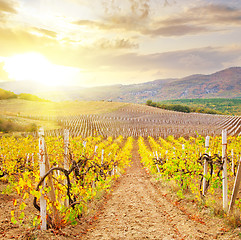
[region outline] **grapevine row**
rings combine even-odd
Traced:
[[[74,224],[83,213],[87,212],[88,204],[99,192],[108,190],[112,181],[117,178],[130,163],[133,138],[129,137],[125,142],[122,136],[120,136],[114,140],[110,136],[107,140],[100,136],[84,138],[79,137],[75,138],[70,137],[68,147],[67,156],[64,152],[64,139],[61,137],[45,137],[46,147],[46,151],[45,156],[49,165],[45,175],[40,179],[39,164],[39,153],[38,140],[30,136],[27,138],[21,138],[17,139],[13,138],[3,137],[1,141],[0,157],[1,163],[1,172],[7,175],[9,183],[16,191],[20,198],[14,201],[15,211],[12,211],[12,222],[16,223],[21,222],[32,221],[34,225],[39,225],[41,221],[39,214],[26,216],[26,207],[30,198],[34,198],[34,206],[40,212],[40,202],[41,196],[44,196],[44,200],[47,204],[47,222],[48,226],[57,228],[69,223]],[[66,157],[68,162],[68,169],[64,163]]]
[[[191,192],[196,200],[200,201],[205,198],[203,197],[211,199],[214,203],[221,195],[222,183],[223,159],[220,155],[222,142],[220,137],[211,138],[209,150],[205,149],[205,139],[201,136],[194,138],[190,137],[188,141],[183,138],[175,139],[170,135],[166,140],[160,138],[156,140],[150,136],[146,142],[141,136],[138,140],[140,154],[142,163],[148,172],[152,174],[157,175],[164,181],[169,181],[174,182],[178,189],[177,191],[177,195],[182,198],[184,193],[187,191]],[[228,140],[227,165],[229,185],[232,186],[239,162],[240,152],[239,148],[241,141],[241,137],[229,137]],[[207,163],[207,172],[204,176],[204,167],[206,161]],[[236,205],[241,209],[241,201],[236,201]],[[229,197],[231,193],[229,190]],[[205,186],[203,183],[205,181]]]

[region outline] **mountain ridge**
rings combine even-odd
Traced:
[[[181,78],[177,78],[159,79],[144,83],[125,85],[119,84],[107,86],[88,88],[66,86],[62,87],[44,87],[43,85],[34,83],[30,84],[21,84],[21,82],[8,82],[0,83],[0,88],[18,93],[21,92],[34,94],[42,98],[59,101],[64,100],[98,100],[126,102],[143,103],[150,99],[154,101],[158,101],[175,99],[206,98],[241,98],[241,67],[232,67],[210,74],[195,74]]]

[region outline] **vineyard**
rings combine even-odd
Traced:
[[[44,121],[55,121],[60,127],[54,130],[41,130],[35,133],[23,133],[24,137],[3,136],[0,141],[0,166],[1,194],[0,203],[3,209],[7,207],[5,219],[1,219],[2,225],[0,233],[3,238],[17,238],[16,233],[18,228],[18,237],[22,236],[20,231],[25,231],[25,235],[40,230],[53,229],[57,230],[80,225],[84,218],[92,214],[94,204],[111,190],[113,185],[125,176],[125,172],[134,164],[138,156],[141,167],[157,184],[167,185],[180,201],[188,195],[195,204],[217,209],[225,215],[228,211],[227,206],[223,207],[223,179],[227,178],[227,198],[233,202],[232,208],[240,215],[241,209],[240,192],[233,197],[233,188],[238,171],[241,154],[239,147],[241,142],[240,131],[240,117],[231,116],[199,114],[191,113],[187,114],[158,109],[141,105],[125,104],[111,111],[98,113],[50,116],[26,115],[22,117]],[[223,129],[227,129],[227,150],[224,157],[221,134]],[[241,225],[240,218],[235,221],[236,227]],[[210,140],[208,146],[205,141],[206,135]],[[228,176],[223,178],[226,167]]]
[[[104,137],[108,137],[110,136],[115,138],[120,135],[124,137],[132,136],[137,139],[140,135],[145,138],[149,136],[156,138],[161,137],[165,138],[172,134],[175,138],[182,137],[187,138],[191,136],[195,137],[199,134],[205,136],[213,136],[220,135],[223,129],[227,129],[229,135],[234,136],[239,135],[241,131],[239,123],[240,123],[240,117],[235,116],[213,115],[206,114],[186,113],[175,112],[166,110],[158,109],[142,105],[128,104],[127,105],[118,107],[115,111],[99,114],[85,114],[69,116],[62,116],[54,117],[51,119],[57,121],[60,126],[60,129],[46,131],[46,135],[55,136],[62,136],[64,129],[69,129],[71,136],[81,136],[85,137],[102,135]],[[37,119],[48,120],[50,117],[36,116],[31,116]]]
[[[189,191],[193,193],[197,201],[201,201],[205,197],[214,204],[216,199],[222,197],[222,185],[223,177],[222,172],[224,169],[223,159],[220,153],[222,152],[222,139],[219,137],[211,138],[210,147],[205,149],[204,139],[200,136],[197,138],[190,138],[188,141],[183,138],[175,139],[170,135],[165,141],[162,137],[156,140],[151,137],[148,138],[148,147],[143,138],[140,137],[138,141],[139,147],[139,152],[141,156],[141,160],[146,169],[152,174],[156,174],[165,181],[172,181],[178,188],[177,193],[181,199],[185,191]],[[229,185],[232,185],[234,181],[234,176],[237,172],[239,161],[240,153],[238,149],[240,145],[241,138],[229,137],[228,143],[231,148],[229,148],[227,160],[228,160],[228,166],[227,170],[229,182]],[[209,170],[204,174],[204,167],[206,161]],[[239,209],[241,207],[239,199],[236,203]],[[219,192],[219,197],[216,196]]]

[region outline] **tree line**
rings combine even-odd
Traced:
[[[177,104],[165,104],[158,102],[154,102],[151,100],[147,100],[146,105],[163,109],[180,112],[189,113],[194,112],[198,113],[213,114],[223,114],[215,110],[207,108],[194,107],[190,107],[185,105]]]
[[[31,101],[48,102],[50,101],[43,99],[42,99],[34,95],[25,93],[17,94],[14,93],[10,91],[5,90],[0,88],[0,100],[15,99],[21,99]]]

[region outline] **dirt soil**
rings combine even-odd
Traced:
[[[135,142],[133,152],[133,163],[131,167],[127,169],[126,173],[120,177],[114,185],[113,191],[109,194],[96,206],[96,210],[92,215],[82,219],[77,226],[69,226],[59,231],[51,230],[44,232],[37,230],[32,230],[11,224],[11,210],[14,197],[9,195],[0,195],[0,239],[58,239],[62,240],[67,239],[95,239],[99,240],[104,239],[114,239],[118,240],[125,239],[161,239],[165,240],[180,239],[229,239],[235,240],[239,239],[240,229],[231,230],[227,227],[222,219],[200,215],[196,212],[188,213],[189,210],[173,201],[156,186],[151,180],[151,178],[142,167],[138,153],[137,142]]]
[[[222,219],[214,219],[208,218],[202,219],[196,216],[193,216],[174,204],[151,183],[149,175],[142,168],[136,146],[135,145],[133,153],[133,164],[127,171],[112,194],[112,196],[103,209],[98,219],[83,239],[161,239],[165,240],[178,239],[240,239],[237,234],[227,231]]]

